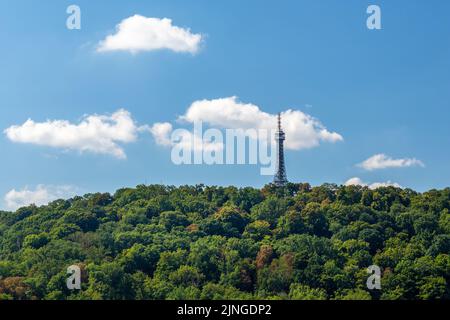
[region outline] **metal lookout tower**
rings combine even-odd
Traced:
[[[274,177],[274,185],[281,187],[285,186],[288,182],[286,172],[284,156],[284,148],[285,134],[281,126],[281,115],[279,112],[278,117],[278,129],[276,133],[275,138],[277,142],[277,171]]]

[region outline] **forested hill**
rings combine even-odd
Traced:
[[[0,212],[0,299],[435,299],[450,298],[450,188],[422,193],[390,187],[373,190],[356,186],[324,185],[312,188],[307,184],[290,184],[280,190],[269,184],[261,190],[252,188],[190,186],[174,187],[156,185],[117,190],[115,194],[90,194],[68,200],[59,200],[42,207],[29,206],[12,213]],[[82,291],[71,291],[66,288],[67,266],[78,264],[82,270]],[[382,268],[381,290],[369,290],[366,285],[367,267],[374,264]]]

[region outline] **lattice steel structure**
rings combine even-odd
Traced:
[[[281,115],[279,112],[278,117],[278,129],[276,133],[275,138],[277,142],[277,171],[274,177],[274,184],[281,187],[286,185],[288,182],[286,172],[284,154],[284,148],[285,134],[282,129],[281,122]]]

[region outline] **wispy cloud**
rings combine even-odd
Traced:
[[[24,143],[57,148],[102,154],[108,154],[120,159],[125,159],[126,155],[123,149],[119,144],[134,142],[137,138],[137,134],[139,129],[128,111],[121,109],[111,115],[89,115],[84,117],[80,123],[74,124],[66,120],[48,120],[45,122],[36,122],[30,119],[21,125],[14,125],[3,131],[11,142]]]
[[[172,25],[172,20],[167,18],[160,19],[158,18],[149,18],[139,15],[135,15],[121,21],[116,27],[116,32],[108,36],[100,42],[97,48],[97,52],[120,51],[127,51],[132,53],[136,53],[144,51],[150,51],[163,49],[167,49],[176,52],[182,52],[195,53],[199,50],[203,35],[191,33],[189,29],[186,29]]]
[[[4,197],[4,201],[8,210],[17,210],[18,208],[33,204],[38,206],[47,204],[52,201],[59,199],[66,199],[75,196],[77,192],[77,188],[72,186],[53,186],[39,185],[33,189],[29,189],[28,187],[18,190],[14,189],[10,190]]]
[[[415,158],[406,158],[394,159],[384,154],[377,154],[358,164],[358,166],[368,171],[379,170],[377,169],[395,168],[399,168],[417,166],[423,167],[425,166],[423,162]]]

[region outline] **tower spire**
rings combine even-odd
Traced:
[[[282,129],[281,122],[281,115],[282,114],[278,113],[278,129],[276,133],[275,138],[277,142],[277,171],[274,177],[274,184],[278,186],[284,186],[288,183],[285,166],[284,155],[284,148],[285,134]]]

